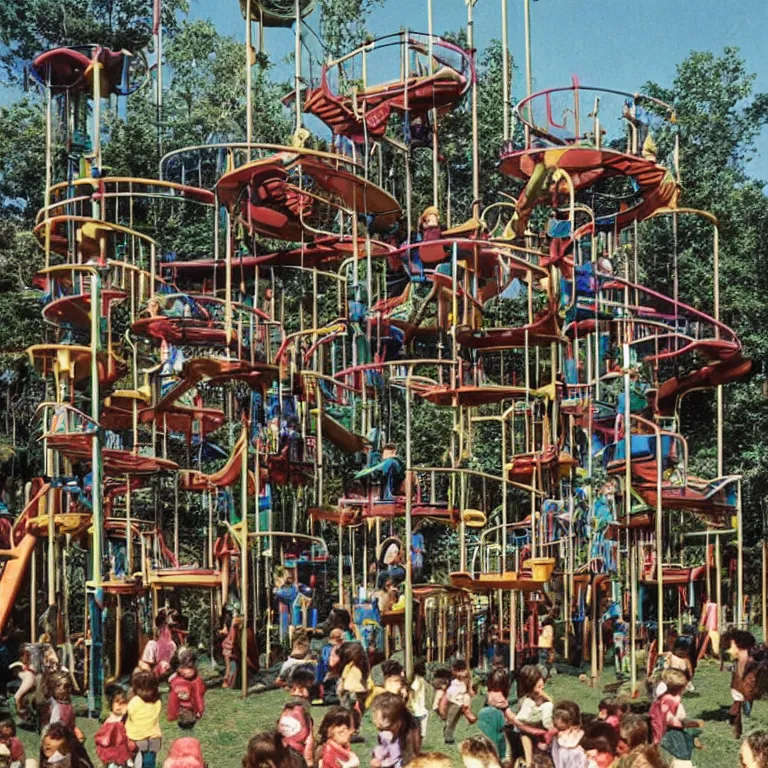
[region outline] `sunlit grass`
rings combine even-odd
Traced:
[[[211,689],[206,696],[206,714],[191,733],[201,741],[206,759],[211,768],[237,768],[240,764],[249,737],[256,732],[273,727],[288,695],[281,691],[271,691],[241,699],[238,693],[230,690]],[[702,739],[706,748],[693,754],[696,768],[727,768],[738,764],[738,747],[730,732],[726,711],[730,703],[729,672],[720,672],[716,664],[705,663],[698,668],[695,680],[696,692],[685,697],[685,705],[689,716],[706,720]],[[560,674],[547,687],[554,700],[567,698],[577,701],[585,715],[595,715],[604,687],[589,688],[575,677]],[[442,722],[431,716],[424,747],[425,751],[441,751],[453,756],[455,765],[460,766],[456,746],[444,746],[442,740]],[[375,741],[375,732],[369,716],[363,721],[363,733],[367,743],[356,746],[356,750],[366,766]],[[768,728],[768,705],[757,701],[751,720],[745,721],[746,729]],[[79,719],[79,726],[86,735],[89,752],[97,765],[92,736],[99,725],[94,721]],[[176,725],[163,722],[163,758],[172,740],[183,734]],[[37,754],[37,735],[19,731],[30,756]],[[476,726],[470,726],[462,719],[456,731],[457,742],[476,731]],[[313,711],[316,727],[322,718],[325,708],[315,707]],[[601,681],[604,686],[616,683],[612,672],[607,672]],[[476,711],[481,705],[482,696],[478,696],[473,707]]]

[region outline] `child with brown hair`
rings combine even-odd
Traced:
[[[378,744],[374,750],[370,764],[371,768],[400,768],[421,751],[421,734],[417,723],[400,695],[384,692],[374,698],[371,710],[373,722],[378,731]]]
[[[359,723],[353,711],[340,706],[335,706],[328,710],[320,724],[319,733],[319,746],[316,753],[316,762],[324,768],[358,768],[360,764],[359,757],[351,750],[351,742]]]
[[[521,740],[525,755],[526,766],[532,764],[534,750],[534,739],[545,738],[552,727],[553,704],[550,698],[544,691],[545,680],[539,667],[534,665],[526,665],[520,671],[518,678],[518,711],[515,716],[515,722],[522,735]]]
[[[78,740],[82,742],[84,738],[81,730],[77,727],[74,707],[72,703],[72,681],[68,673],[62,670],[45,675],[44,684],[45,692],[49,697],[47,704],[47,720],[43,725],[49,725],[55,723],[62,723],[73,732]]]
[[[482,735],[475,735],[461,742],[459,746],[459,752],[465,768],[501,768],[500,757],[493,744],[488,738]]]
[[[179,665],[175,674],[170,681],[170,690],[168,702],[168,722],[178,721],[179,727],[183,729],[191,729],[203,715],[205,710],[205,698],[206,686],[197,670],[197,656],[193,649],[183,649],[179,655]]]
[[[93,768],[93,764],[83,746],[76,737],[73,731],[61,722],[53,722],[43,735],[40,743],[39,768]]]
[[[293,670],[289,684],[291,697],[284,706],[277,725],[277,730],[282,736],[285,743],[293,752],[302,757],[308,766],[313,766],[315,756],[314,725],[310,709],[310,689],[314,682],[314,673],[309,668],[298,668]]]
[[[125,726],[125,722],[127,714],[128,698],[123,688],[115,688],[110,697],[110,714],[95,735],[96,753],[106,768],[126,768],[132,761],[133,749],[128,739]]]
[[[615,729],[604,721],[595,720],[585,730],[581,743],[586,755],[588,768],[613,768],[617,758],[618,735]]]
[[[342,705],[350,709],[356,709],[362,718],[365,708],[367,696],[373,686],[370,679],[367,655],[362,645],[354,640],[343,644],[339,651],[342,671],[337,686],[337,691]]]
[[[161,703],[158,678],[153,671],[136,668],[130,681],[134,696],[129,700],[127,708],[126,733],[129,739],[135,743],[137,751],[134,762],[135,768],[155,768],[157,755],[162,747],[162,735],[160,724]]]
[[[16,734],[16,727],[15,722],[10,718],[0,720],[0,745],[5,745],[8,749],[8,755],[11,768],[21,768],[25,761],[25,752],[23,744]]]
[[[557,732],[551,742],[551,756],[555,768],[587,768],[587,758],[581,743],[585,731],[581,728],[581,714],[579,706],[574,701],[560,701],[553,708],[552,720],[554,728]]]
[[[667,690],[652,705],[649,712],[653,739],[653,743],[658,745],[672,757],[672,768],[683,768],[690,763],[693,747],[698,746],[697,737],[701,733],[702,721],[689,720],[681,700],[689,682],[682,671],[670,669],[663,671],[661,679]]]
[[[478,721],[471,709],[472,691],[471,674],[466,661],[462,659],[455,659],[451,668],[451,681],[443,695],[445,702],[444,710],[445,714],[444,739],[445,744],[455,744],[454,737],[455,728],[462,714],[471,725]],[[443,708],[442,700],[440,707]]]
[[[640,747],[649,743],[649,726],[647,718],[638,714],[627,713],[621,719],[619,729],[619,738],[618,751],[620,755],[626,754]]]
[[[291,750],[285,745],[281,736],[276,731],[268,731],[256,734],[249,740],[246,753],[242,760],[242,768],[295,768],[295,763]]]

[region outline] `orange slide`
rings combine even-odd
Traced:
[[[11,550],[0,550],[0,559],[10,558],[1,566],[0,577],[0,632],[3,631],[10,616],[20,587],[23,581],[26,570],[37,540],[37,535],[31,532],[26,531],[26,520],[46,513],[47,495],[50,488],[50,484],[43,484],[37,491],[25,508],[15,527],[12,540],[13,544]],[[22,535],[17,542],[16,536],[17,532]]]
[[[247,430],[244,429],[234,445],[232,453],[224,466],[219,470],[211,474],[206,474],[199,471],[189,470],[180,472],[180,486],[182,490],[197,491],[203,491],[216,487],[220,488],[232,485],[240,476],[242,465],[242,452],[248,450],[247,437]],[[248,475],[249,493],[255,493],[255,475],[249,468]]]

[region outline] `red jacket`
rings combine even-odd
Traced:
[[[123,720],[116,720],[110,716],[101,726],[94,737],[98,757],[105,764],[126,765],[133,755],[133,746],[127,736]]]
[[[322,764],[323,768],[358,768],[360,765],[360,761],[357,755],[349,749],[345,748],[329,739],[323,746],[322,753]]]
[[[277,730],[281,735],[286,746],[303,756],[309,766],[313,765],[315,744],[313,730],[313,721],[311,716],[308,702],[302,698],[292,697],[285,705],[279,718]]]
[[[25,752],[24,747],[20,739],[14,736],[12,736],[7,739],[0,739],[0,744],[4,744],[9,749],[10,753],[11,762],[19,762],[23,764],[25,760]]]
[[[202,716],[205,710],[204,698],[206,689],[205,682],[197,675],[190,679],[177,674],[170,682],[170,692],[168,702],[168,721],[173,721],[178,718],[180,709],[191,710],[198,718]]]

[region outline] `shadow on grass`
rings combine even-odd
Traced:
[[[728,722],[730,717],[728,713],[729,705],[723,705],[718,708],[700,711],[697,715],[697,719],[703,720],[706,722]]]

